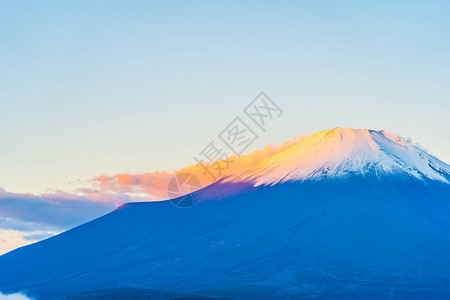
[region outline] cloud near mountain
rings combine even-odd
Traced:
[[[307,135],[300,135],[277,146],[271,145],[267,145],[264,149],[256,150],[249,154],[240,156],[234,155],[222,160],[215,160],[211,162],[202,161],[203,166],[194,164],[172,172],[162,171],[149,172],[140,174],[123,173],[112,175],[101,175],[94,178],[93,183],[100,191],[109,191],[117,193],[135,193],[147,195],[150,201],[163,200],[168,198],[167,191],[168,183],[175,174],[186,173],[192,174],[200,180],[202,187],[207,186],[226,176],[235,175],[259,163],[265,159],[281,152],[289,148],[308,137]]]
[[[126,202],[135,201],[141,201],[144,199],[137,197],[124,194],[117,194],[106,192],[99,192],[92,190],[85,190],[83,195],[60,192],[50,193],[39,195],[34,195],[27,193],[9,193],[0,187],[0,254],[4,253],[15,248],[37,241],[98,217],[114,209],[118,206]]]

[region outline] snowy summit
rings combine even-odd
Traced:
[[[407,175],[419,179],[430,179],[450,183],[450,166],[400,137],[383,130],[379,131],[363,129],[341,128],[337,127],[331,130],[323,130],[312,135],[284,151],[268,158],[240,175],[231,177],[224,181],[231,182],[253,182],[255,186],[264,185],[271,185],[288,181],[320,180],[326,178],[343,178],[355,175],[383,177],[389,175]]]

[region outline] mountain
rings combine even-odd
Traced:
[[[289,299],[308,298],[331,299],[441,299],[450,297],[450,203],[450,166],[399,137],[382,131],[335,128],[317,133],[273,156],[237,176],[233,175],[185,197],[197,197],[196,205],[186,208],[177,207],[178,200],[146,203],[129,203],[102,217],[46,240],[15,250],[0,257],[0,291],[4,293],[21,291],[39,299],[110,299],[120,291],[123,298],[164,299],[205,297],[235,299]]]

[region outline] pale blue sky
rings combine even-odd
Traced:
[[[193,163],[193,157],[221,132],[224,127],[263,89],[285,112],[248,150],[259,148],[269,143],[276,144],[300,134],[308,134],[338,126],[359,128],[382,129],[411,138],[440,159],[450,163],[449,124],[450,68],[450,1],[247,1],[221,2],[131,1],[11,1],[0,1],[0,133],[3,142],[0,148],[0,187],[12,192],[41,192],[48,188],[68,188],[67,181],[84,180],[103,173],[141,172],[159,169],[171,170]]]

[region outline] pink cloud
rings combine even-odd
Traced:
[[[199,165],[191,165],[172,172],[162,171],[149,172],[137,174],[123,173],[112,175],[107,175],[103,174],[94,178],[92,183],[103,192],[128,193],[148,194],[149,199],[154,201],[168,199],[167,186],[175,174],[186,173],[192,174],[199,179],[203,187],[209,185],[222,178],[231,175],[240,173],[252,167],[267,158],[283,151],[289,148],[307,137],[306,135],[301,135],[289,140],[278,146],[268,145],[263,149],[255,151],[247,155],[242,155],[238,157],[234,155],[228,158],[228,162],[216,160],[210,163],[203,162],[203,167]],[[208,169],[210,173],[204,171]],[[222,170],[217,169],[222,168]]]

